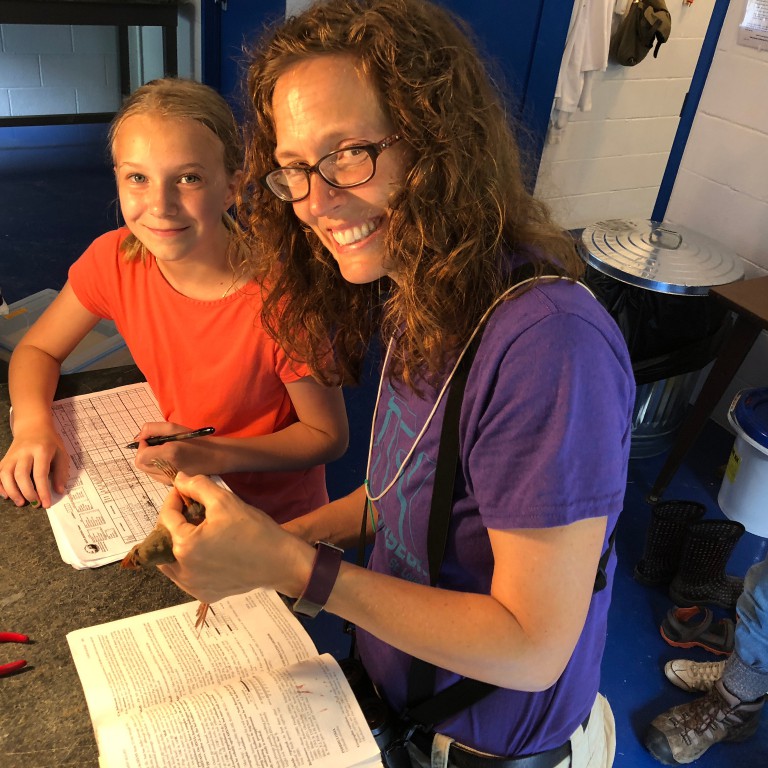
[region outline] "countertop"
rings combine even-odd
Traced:
[[[19,508],[9,501],[0,499],[0,630],[29,635],[34,644],[0,644],[0,664],[24,658],[29,666],[11,677],[0,677],[0,768],[98,768],[98,754],[88,709],[66,639],[68,632],[192,600],[158,571],[144,573],[121,570],[118,562],[95,569],[77,570],[62,561],[45,511],[26,506]],[[144,376],[132,365],[61,376],[56,398],[93,392],[142,381]],[[324,612],[304,625],[319,651],[341,658],[349,652],[349,637],[342,631],[343,621]],[[8,420],[9,397],[7,383],[0,383],[0,457],[6,452],[11,438]]]
[[[26,658],[29,667],[10,677],[0,677],[0,767],[5,768],[98,768],[97,748],[82,688],[65,638],[69,631],[192,600],[157,571],[147,573],[122,571],[117,563],[90,570],[77,570],[62,561],[45,511],[26,506],[20,508],[0,498],[0,630],[28,634],[34,644],[0,644],[0,663]],[[144,379],[134,365],[62,376],[56,397],[64,397],[139,382]],[[0,457],[10,444],[8,384],[0,384]]]

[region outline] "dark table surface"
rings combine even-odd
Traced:
[[[0,499],[0,631],[28,634],[34,644],[0,644],[0,664],[24,658],[29,666],[12,677],[0,677],[0,768],[98,768],[98,754],[88,709],[65,636],[72,631],[192,600],[157,571],[145,573],[120,570],[118,562],[95,569],[77,570],[62,561],[45,511],[26,506],[19,508],[9,501]],[[88,393],[143,381],[143,376],[134,365],[61,376],[56,398]],[[349,640],[338,617],[323,613],[304,625],[321,653],[328,652],[340,659],[349,652]],[[7,383],[0,376],[0,457],[6,452],[11,439],[8,416],[9,400]]]
[[[69,631],[192,600],[157,571],[146,573],[122,571],[117,563],[90,570],[76,570],[61,560],[46,512],[29,506],[18,508],[7,500],[0,499],[0,630],[28,634],[34,644],[0,644],[0,663],[26,658],[29,667],[11,677],[0,677],[0,767],[5,768],[63,768],[69,766],[96,768],[98,764],[97,748],[82,688],[65,638]],[[134,365],[62,376],[56,397],[63,397],[120,386],[144,380]],[[0,457],[10,444],[8,384],[0,384]]]

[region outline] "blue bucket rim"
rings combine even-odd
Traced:
[[[733,426],[737,428],[764,450],[768,449],[768,387],[741,390],[735,397],[729,410],[729,419]]]

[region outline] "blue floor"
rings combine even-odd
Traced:
[[[712,660],[720,658],[699,649],[687,650],[670,647],[660,635],[659,625],[672,603],[663,589],[642,586],[632,578],[633,568],[642,555],[651,508],[645,499],[663,462],[663,456],[631,460],[624,510],[620,520],[617,541],[619,563],[615,580],[602,678],[602,690],[612,704],[617,724],[617,753],[615,765],[619,767],[650,768],[661,765],[642,747],[642,735],[648,723],[664,710],[691,699],[689,695],[671,685],[663,675],[663,665],[670,659],[687,657],[699,660]],[[690,499],[705,504],[708,518],[723,518],[716,501],[723,467],[726,463],[733,443],[733,436],[713,422],[709,422],[701,437],[689,454],[664,495],[665,499]],[[765,766],[768,760],[768,715],[764,714],[757,734],[747,742],[722,744],[712,748],[694,764],[713,768],[729,768],[733,766]],[[753,562],[761,561],[767,552],[765,539],[746,533],[739,541],[728,564],[727,573],[741,577]]]
[[[631,461],[624,509],[617,538],[618,562],[603,669],[602,690],[611,702],[616,718],[618,743],[616,768],[652,768],[659,765],[643,748],[640,736],[654,715],[688,698],[664,679],[663,664],[681,653],[666,644],[659,634],[659,624],[671,604],[663,590],[641,586],[632,579],[632,569],[641,555],[651,511],[645,499],[664,458],[660,457]],[[61,288],[70,264],[98,234],[115,225],[114,185],[109,169],[96,170],[0,174],[0,286],[10,303],[45,288]],[[721,516],[716,501],[722,467],[726,462],[733,442],[730,434],[711,422],[668,488],[665,499],[687,498],[705,503],[710,517]],[[346,391],[352,432],[350,448],[345,458],[329,467],[329,490],[332,498],[352,490],[364,478],[372,402],[376,389],[371,376],[363,388]],[[715,746],[695,764],[712,768],[768,765],[768,714],[764,714],[759,732],[748,742]],[[337,619],[322,614],[313,622],[312,633],[320,650],[343,656],[350,645]],[[763,558],[767,541],[746,533],[737,546],[727,572],[742,576],[751,563]],[[702,651],[690,653],[700,660],[715,658]]]

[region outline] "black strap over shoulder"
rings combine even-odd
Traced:
[[[436,584],[443,558],[448,534],[459,455],[459,425],[462,402],[469,374],[489,319],[490,314],[478,328],[476,334],[467,348],[453,376],[447,396],[436,463],[428,529],[428,553],[430,580],[431,585]],[[513,287],[534,277],[535,271],[532,264],[526,262],[513,270]]]
[[[485,329],[483,324],[469,346],[454,375],[447,397],[435,471],[428,529],[428,559],[430,584],[434,586],[437,582],[445,551],[450,523],[456,474],[459,460],[459,423],[463,397],[470,370]],[[439,723],[479,701],[494,691],[498,686],[468,678],[462,678],[434,695],[436,667],[414,656],[409,669],[407,707],[403,719],[422,730],[430,731]],[[600,559],[594,585],[594,593],[599,592],[607,586],[607,565],[614,546],[616,531],[615,527],[609,537],[607,546]]]
[[[428,560],[431,586],[436,584],[443,559],[448,535],[459,454],[459,426],[461,406],[470,369],[485,330],[485,325],[478,332],[462,358],[452,380],[447,397],[436,464],[428,528]],[[408,685],[408,702],[423,702],[420,706],[408,709],[408,718],[419,724],[431,726],[480,699],[496,687],[466,678],[458,682],[462,687],[455,689],[453,685],[431,700],[424,701],[433,694],[436,669],[433,665],[414,657],[411,663]],[[473,696],[471,690],[476,686],[481,686]],[[439,716],[447,706],[445,717]]]
[[[451,517],[456,476],[459,460],[460,416],[464,392],[470,371],[488,320],[481,326],[466,351],[455,372],[447,395],[434,476],[433,492],[428,525],[428,564],[431,586],[436,584],[444,557]],[[400,717],[412,727],[427,732],[433,730],[436,725],[479,701],[499,687],[470,678],[462,678],[434,695],[436,666],[414,657],[409,670],[407,707]],[[615,528],[609,538],[607,547],[600,559],[594,587],[596,593],[607,586],[606,568],[613,548],[616,533]],[[362,564],[365,540],[367,505],[366,501],[361,528],[358,564]],[[533,276],[532,265],[524,265],[514,271],[517,282]]]
[[[472,341],[459,364],[448,391],[435,470],[433,490],[428,527],[428,554],[430,581],[432,585],[436,584],[442,562],[447,541],[459,455],[459,421],[464,392],[472,363],[479,347],[485,327],[483,326]]]

